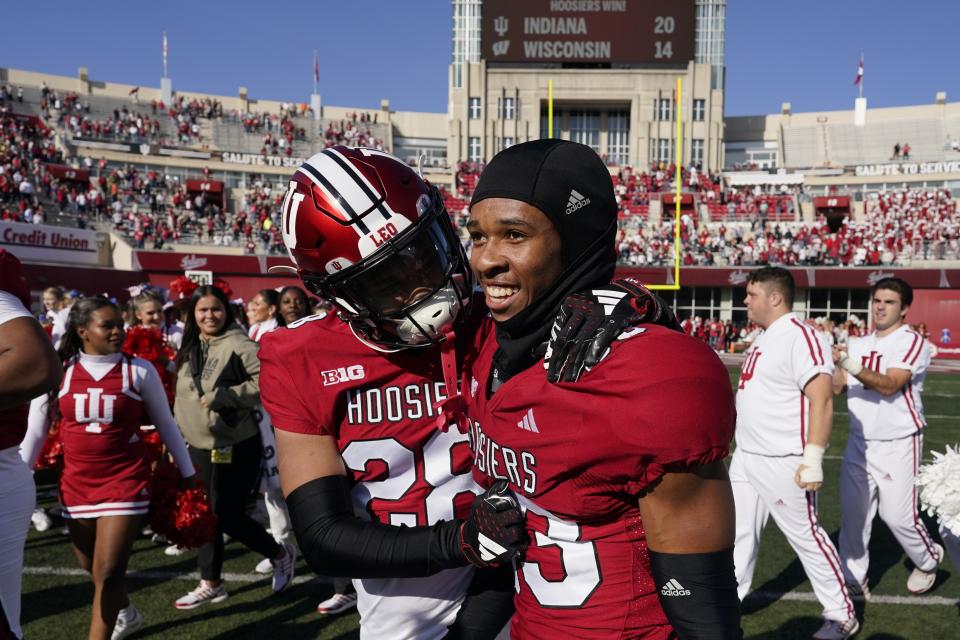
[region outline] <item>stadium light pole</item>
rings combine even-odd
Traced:
[[[674,239],[674,263],[673,282],[669,284],[654,284],[644,285],[651,290],[668,290],[675,291],[680,289],[680,224],[682,173],[682,149],[683,145],[682,110],[682,78],[678,77],[676,81],[676,144],[675,175]]]

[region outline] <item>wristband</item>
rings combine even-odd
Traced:
[[[847,352],[842,352],[842,355],[837,365],[855,377],[858,376],[863,369],[863,365],[856,362],[851,358],[849,356]]]
[[[823,446],[811,443],[807,443],[804,448],[803,457],[803,464],[808,467],[822,467],[822,463],[826,448]]]
[[[824,479],[823,474],[822,462],[825,451],[825,447],[815,444],[809,443],[804,448],[802,467],[799,473],[800,482],[807,484],[812,483],[822,483]]]

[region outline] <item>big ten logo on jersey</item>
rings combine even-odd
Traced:
[[[517,451],[512,448],[499,444],[486,435],[478,422],[472,420],[469,431],[471,447],[474,453],[474,466],[480,471],[495,479],[505,479],[528,495],[534,495],[537,489],[536,458],[533,453],[526,451]]]
[[[741,390],[745,388],[746,383],[750,381],[754,375],[758,359],[761,355],[760,350],[749,350],[742,365],[741,370],[738,387]]]
[[[351,389],[347,392],[347,404],[346,411],[348,425],[372,425],[384,423],[397,423],[436,417],[442,413],[435,406],[447,397],[444,383],[439,381],[400,385]]]
[[[391,438],[351,441],[341,452],[347,468],[353,471],[356,483],[351,493],[355,503],[361,505],[380,522],[396,526],[419,526],[432,525],[439,521],[466,517],[475,496],[482,491],[470,476],[470,453],[466,435],[453,428],[443,432],[431,427],[418,431],[422,438],[429,434],[426,443],[415,439],[415,433],[403,433],[404,442]]]
[[[75,421],[80,424],[87,423],[86,431],[92,433],[102,433],[101,423],[111,423],[113,419],[114,404],[118,396],[109,394],[103,394],[103,389],[95,388],[88,388],[86,393],[74,393],[75,409]]]
[[[350,381],[362,380],[365,376],[365,372],[362,365],[354,365],[330,370],[325,370],[321,371],[324,386],[328,386]]]
[[[871,351],[870,353],[862,356],[861,359],[861,363],[864,368],[872,370],[879,373],[881,372],[881,364],[882,354],[876,351]]]

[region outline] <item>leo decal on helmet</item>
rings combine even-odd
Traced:
[[[294,174],[282,202],[282,238],[306,288],[336,303],[345,319],[368,340],[392,346],[419,346],[439,341],[468,303],[472,292],[472,276],[464,253],[437,189],[428,184],[405,163],[385,152],[339,146],[320,151],[300,166]]]

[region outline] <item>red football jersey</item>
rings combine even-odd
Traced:
[[[447,396],[437,348],[403,350],[393,353],[380,352],[361,342],[344,322],[308,318],[263,336],[259,356],[262,362],[260,381],[262,402],[277,429],[306,434],[329,435],[335,437],[345,464],[356,483],[353,493],[356,503],[384,524],[422,526],[467,515],[472,499],[479,490],[469,475],[471,460],[467,434],[460,434],[455,425],[443,432],[435,425],[439,413],[433,406]]]
[[[510,636],[517,638],[669,638],[674,634],[660,606],[652,575],[638,503],[640,492],[670,470],[702,465],[725,458],[735,425],[733,396],[726,370],[709,347],[695,339],[659,326],[644,326],[615,343],[608,358],[574,384],[548,384],[542,362],[506,381],[489,399],[487,393],[496,341],[493,335],[485,339],[471,372],[470,416],[475,478],[484,486],[505,478],[525,509],[531,543],[517,573],[516,610]]]
[[[102,505],[93,511],[101,515],[112,515],[104,504],[116,509],[143,508],[150,503],[146,485],[150,474],[139,426],[150,422],[135,383],[134,363],[140,366],[153,366],[145,361],[124,355],[99,381],[91,375],[77,359],[67,364],[59,394],[60,432],[64,453],[64,468],[60,483],[61,498],[69,513],[72,507],[80,507],[74,517],[91,510],[93,505]]]

